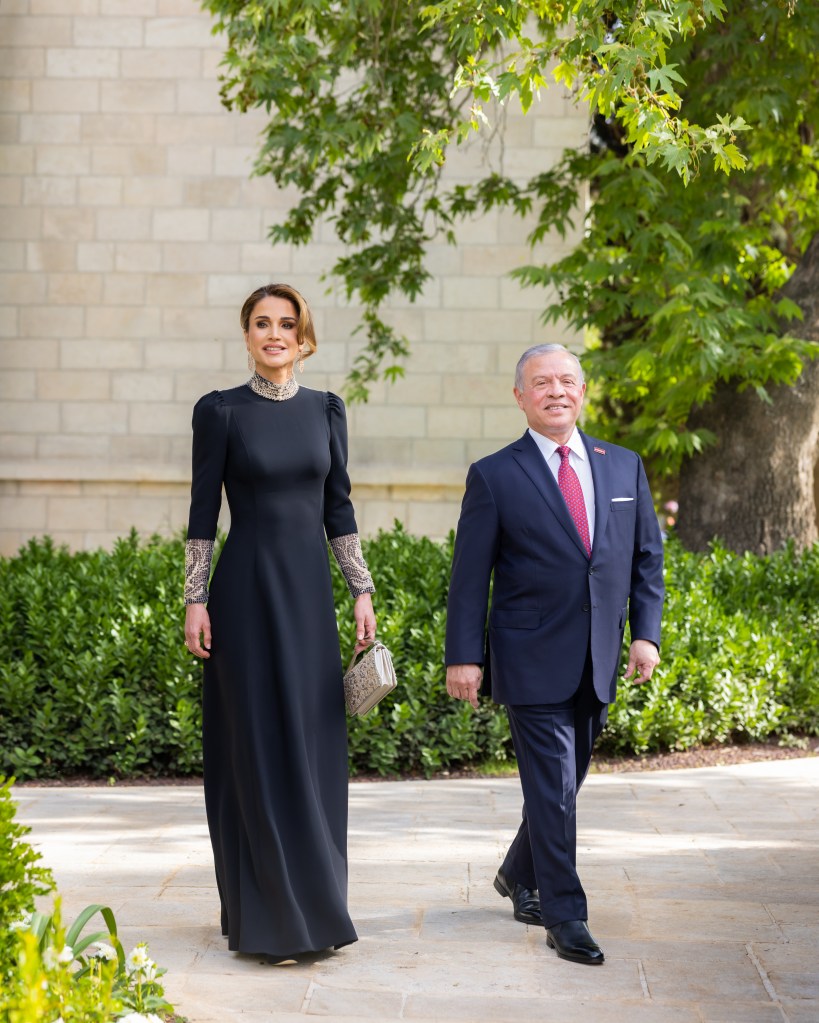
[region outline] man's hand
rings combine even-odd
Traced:
[[[633,679],[633,684],[642,684],[650,679],[654,669],[660,661],[659,653],[653,642],[646,640],[634,640],[630,647],[628,664],[624,676],[624,680],[629,680],[636,670],[638,675]]]
[[[447,692],[451,697],[469,701],[474,708],[478,709],[478,691],[481,684],[483,672],[479,666],[474,664],[465,664],[461,665],[451,665],[447,667],[446,678]]]

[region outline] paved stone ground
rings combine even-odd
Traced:
[[[68,919],[91,901],[105,902],[114,909],[125,944],[147,939],[154,959],[167,968],[166,989],[178,1012],[194,1023],[293,1023],[313,1014],[338,1022],[411,1020],[446,1023],[531,1020],[558,1023],[813,1023],[819,1022],[819,758],[694,770],[590,776],[581,798],[579,862],[590,900],[591,928],[608,956],[603,967],[591,968],[559,961],[546,947],[543,931],[513,922],[509,903],[496,895],[491,884],[506,843],[518,824],[520,799],[517,779],[352,784],[350,790],[350,903],[361,941],[338,952],[308,957],[293,967],[270,967],[228,952],[218,930],[218,908],[200,787],[18,788],[19,818],[33,828],[32,838],[57,876]]]

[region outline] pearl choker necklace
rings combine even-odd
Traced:
[[[282,401],[292,398],[299,389],[299,384],[292,375],[284,384],[278,384],[263,377],[256,371],[246,383],[257,394],[272,401]]]

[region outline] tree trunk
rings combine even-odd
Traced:
[[[719,385],[711,402],[692,411],[689,421],[693,427],[711,429],[718,441],[704,453],[684,462],[680,476],[679,534],[686,548],[703,551],[716,536],[732,551],[770,554],[791,539],[801,548],[818,540],[815,478],[819,448],[819,359],[807,362],[794,386],[770,388],[771,404],[764,403],[751,389],[739,394],[730,384]],[[819,238],[816,234],[783,292],[801,307],[805,319],[796,329],[801,336],[819,343]]]

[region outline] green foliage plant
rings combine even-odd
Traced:
[[[40,864],[41,856],[24,838],[31,830],[15,820],[16,808],[12,798],[11,789],[14,779],[8,779],[0,775],[0,981],[4,977],[10,965],[15,944],[15,924],[33,911],[36,898],[53,890],[54,882],[51,872]]]
[[[51,914],[37,911],[30,914],[27,920],[28,929],[36,936],[41,955],[50,947],[69,948],[72,953],[71,962],[79,965],[78,977],[90,969],[91,961],[95,958],[109,959],[109,955],[97,956],[99,942],[104,942],[106,949],[111,949],[110,960],[117,959],[119,971],[125,969],[125,955],[118,938],[116,921],[111,908],[98,904],[92,904],[85,908],[66,931],[62,927],[60,903],[58,898]],[[102,916],[107,930],[84,933],[86,925],[98,912]]]
[[[819,49],[819,5],[813,0],[537,0],[498,4],[467,0],[396,4],[364,0],[342,5],[319,0],[204,0],[225,40],[221,96],[228,109],[262,109],[268,116],[255,169],[299,196],[270,234],[274,243],[308,244],[330,225],[345,247],[330,270],[351,304],[360,306],[367,337],[349,376],[348,397],[363,400],[373,379],[397,376],[410,345],[390,324],[389,298],[414,301],[432,276],[424,260],[431,239],[444,237],[456,245],[465,222],[490,211],[508,210],[528,218],[520,233],[533,246],[553,234],[576,239],[564,256],[549,266],[530,259],[512,272],[518,282],[543,294],[544,319],[588,340],[585,368],[591,387],[589,430],[641,452],[652,477],[677,496],[674,479],[681,472],[691,474],[698,509],[681,524],[688,543],[701,551],[716,534],[736,550],[771,551],[786,538],[780,522],[791,519],[795,541],[806,547],[816,540],[813,488],[803,466],[814,453],[792,442],[815,432],[806,410],[819,405],[819,376],[810,363],[819,351],[814,294],[819,235],[819,102],[815,56]],[[543,169],[528,180],[499,173],[485,154],[502,150],[503,106],[518,101],[525,112],[547,86],[569,92],[591,115],[587,141],[553,163],[545,150]],[[738,509],[753,499],[754,475],[740,471],[723,491],[706,486],[707,458],[719,441],[731,464],[754,465],[760,442],[747,444],[748,422],[732,412],[759,399],[759,418],[769,418],[764,459],[791,461],[795,483],[774,506],[760,505],[746,532],[732,532]],[[470,185],[445,173],[447,153],[479,132],[482,138],[459,162],[472,161]]]
[[[4,651],[0,671],[0,771],[19,770],[28,777],[64,777],[79,773],[101,778],[200,774],[201,768],[201,665],[190,656],[182,643],[184,551],[181,539],[139,541],[132,535],[108,551],[71,554],[47,541],[32,541],[14,558],[0,559],[0,630]],[[667,596],[662,662],[649,686],[621,685],[601,747],[619,753],[688,748],[698,744],[819,733],[819,546],[800,552],[791,545],[770,556],[738,556],[715,544],[704,554],[687,553],[672,534],[666,545]],[[511,762],[512,752],[505,712],[483,697],[478,711],[447,696],[444,683],[444,638],[452,537],[442,543],[411,535],[397,525],[362,544],[376,583],[375,603],[379,636],[393,652],[399,688],[366,717],[349,719],[350,766],[352,774],[422,775],[487,762]],[[334,565],[333,582],[342,658],[346,663],[354,646],[352,608],[343,578]],[[42,634],[46,616],[60,623],[62,643]]]
[[[486,107],[517,97],[525,111],[550,80],[555,87],[575,89],[604,117],[617,112],[636,151],[687,179],[702,162],[727,170],[746,162],[735,144],[736,133],[746,128],[741,117],[707,111],[702,124],[680,115],[682,76],[668,54],[675,41],[693,39],[705,26],[722,22],[725,0],[617,0],[602,5],[598,0],[517,2],[495,6],[479,0],[448,0],[435,4],[354,0],[342,4],[308,0],[203,0],[202,6],[214,16],[214,31],[226,37],[220,97],[226,107],[242,112],[261,107],[269,117],[255,165],[255,174],[270,175],[279,187],[295,189],[299,196],[281,223],[270,228],[271,242],[305,244],[315,237],[319,224],[328,219],[346,250],[331,269],[349,298],[360,304],[367,340],[350,373],[348,394],[362,400],[386,358],[388,378],[398,375],[409,345],[380,311],[392,291],[413,301],[431,277],[423,262],[427,243],[442,231],[454,242],[456,223],[467,214],[441,174],[448,145],[465,143],[473,131],[489,124]],[[501,194],[489,184],[493,203]]]
[[[706,556],[686,552],[672,535],[666,546],[666,583],[668,595],[664,621],[663,659],[650,685],[636,687],[622,682],[600,748],[611,753],[640,753],[712,743],[759,740],[796,731],[819,734],[819,609],[814,594],[819,591],[819,546],[800,554],[791,546],[769,557],[738,556],[715,544]],[[393,652],[399,680],[398,690],[370,715],[350,723],[351,758],[354,770],[395,774],[408,770],[421,773],[483,761],[508,762],[514,757],[505,713],[484,697],[477,712],[446,695],[443,670],[444,612],[453,537],[441,545],[406,534],[397,523],[395,529],[363,544],[378,588],[376,596],[379,636]],[[335,577],[342,645],[352,648],[353,632],[343,606],[343,579]]]
[[[216,17],[215,30],[228,34],[221,94],[224,105],[241,112],[262,106],[270,114],[254,173],[271,176],[279,187],[294,189],[299,197],[282,222],[270,228],[271,242],[303,244],[312,238],[323,218],[329,217],[346,251],[333,268],[349,296],[360,303],[368,343],[350,373],[352,396],[363,397],[385,358],[391,377],[403,372],[397,361],[407,353],[407,343],[380,314],[380,305],[394,287],[414,300],[430,275],[422,266],[428,219],[439,216],[435,176],[417,173],[406,158],[423,131],[442,131],[461,115],[449,93],[456,62],[445,54],[446,30],[425,28],[420,5],[351,0],[343,4],[297,0],[209,0],[202,5]]]
[[[88,906],[67,931],[62,925],[59,898],[51,914],[35,913],[14,930],[16,949],[0,999],[0,1020],[9,1023],[40,1023],[44,1020],[62,1019],[67,1023],[92,1023],[122,1019],[132,1023],[159,1023],[174,1007],[166,1000],[160,978],[166,972],[150,960],[146,943],[139,943],[126,958],[116,934],[116,922],[110,909],[98,905]],[[96,912],[102,913],[109,931],[83,934],[85,925]]]
[[[469,117],[445,132],[429,133],[415,146],[419,161],[444,162],[446,146],[489,123],[484,107],[516,95],[525,113],[549,82],[561,84],[588,105],[591,115],[617,116],[634,151],[645,153],[647,161],[676,172],[686,183],[704,161],[724,172],[745,166],[745,158],[735,144],[736,133],[748,129],[742,118],[710,111],[702,124],[681,115],[687,68],[675,58],[674,43],[696,39],[705,28],[722,29],[728,5],[724,0],[676,0],[672,3],[653,0],[616,0],[602,4],[596,0],[538,0],[492,5],[479,0],[443,0],[423,7],[425,25],[446,27],[449,47],[459,60],[453,89],[470,97]]]
[[[61,942],[42,952],[36,935],[29,931],[21,931],[17,937],[16,965],[7,979],[0,996],[0,1019],[5,1023],[41,1023],[60,1020],[70,1023],[110,1023],[121,1009],[113,993],[113,969],[102,961],[85,982],[76,982],[66,958],[71,954]]]
[[[676,473],[682,461],[718,440],[707,427],[688,424],[692,408],[708,404],[721,384],[752,390],[769,403],[771,387],[794,384],[806,359],[816,357],[819,345],[799,339],[803,310],[781,293],[819,227],[819,141],[819,93],[815,87],[819,24],[817,4],[727,0],[723,19],[711,21],[695,34],[669,38],[668,59],[684,69],[686,82],[679,87],[687,117],[697,122],[715,111],[731,109],[750,130],[743,134],[744,171],[727,177],[722,166],[702,162],[693,176],[664,173],[630,137],[619,107],[595,121],[589,151],[568,154],[553,168],[530,181],[525,191],[541,209],[540,222],[529,239],[537,242],[553,219],[553,207],[565,218],[582,182],[591,181],[593,202],[586,214],[586,232],[571,252],[553,264],[521,266],[513,274],[525,285],[546,289],[555,297],[546,307],[544,318],[585,332],[591,344],[584,363],[596,389],[590,428],[641,451],[661,473]]]
[[[819,735],[819,607],[811,593],[819,592],[819,544],[800,554],[792,545],[769,557],[738,556],[715,543],[706,555],[687,553],[673,537],[667,545],[666,584],[662,661],[649,684],[638,687],[621,685],[601,744],[612,753],[642,753],[666,749],[686,749],[700,744],[762,740],[772,735],[789,736],[792,730]]]
[[[13,559],[0,559],[0,644],[5,653],[0,664],[0,751],[4,769],[21,779],[85,773],[100,777],[201,773],[200,667],[184,652],[179,615],[179,571],[185,555],[182,538],[140,542],[135,533],[118,541],[112,550],[71,553],[48,540],[32,541]]]
[[[61,1019],[68,1023],[105,1023],[127,1014],[129,1023],[161,1023],[156,1013],[167,1014],[174,1007],[166,1000],[160,979],[165,972],[150,959],[146,943],[140,943],[126,956],[117,935],[117,925],[112,909],[96,903],[85,908],[68,928],[63,927],[60,898],[55,895],[52,912],[35,909],[35,900],[55,892],[52,873],[38,864],[40,856],[24,838],[31,830],[15,820],[16,808],[11,795],[11,780],[0,778],[0,987],[0,1022],[5,1023],[39,1023]],[[88,930],[88,925],[99,913],[105,924],[105,930]]]
[[[595,201],[586,218],[593,229],[553,273],[541,266],[520,270],[521,281],[559,292],[546,315],[596,330],[606,342],[590,373],[615,386],[612,417],[628,435],[631,404],[643,411],[632,441],[670,466],[713,439],[703,431],[687,434],[684,421],[693,402],[709,398],[717,379],[765,390],[766,384],[793,381],[808,350],[797,342],[799,311],[776,296],[817,226],[814,55],[819,45],[819,9],[807,0],[543,0],[494,5],[478,0],[445,0],[433,4],[364,2],[204,0],[226,42],[221,93],[225,106],[240,111],[261,107],[269,114],[255,173],[271,175],[279,187],[295,186],[299,197],[282,222],[271,229],[271,241],[305,244],[315,237],[319,223],[329,219],[346,250],[330,272],[362,307],[368,341],[350,374],[350,397],[363,398],[383,359],[402,359],[409,347],[379,310],[391,292],[414,301],[431,275],[423,263],[427,243],[441,233],[455,243],[460,223],[478,212],[504,205],[538,220],[530,242],[579,218],[586,182],[593,182]],[[587,104],[594,124],[591,151],[567,151],[558,167],[523,182],[487,172],[473,187],[453,184],[441,174],[449,145],[464,143],[475,130],[494,131],[503,105],[516,98],[525,112],[551,82]]]

